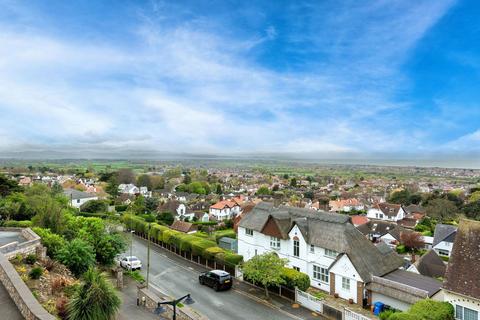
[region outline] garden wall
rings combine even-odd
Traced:
[[[55,317],[47,312],[40,304],[20,277],[17,272],[4,254],[0,253],[0,280],[8,292],[10,296],[25,319],[30,320],[55,320]]]
[[[26,255],[31,254],[35,254],[38,247],[41,247],[41,238],[34,232],[29,228],[0,228],[0,232],[3,231],[19,231],[26,240],[26,241],[20,243],[16,241],[2,246],[0,248],[0,252],[8,259],[14,258],[17,254]]]

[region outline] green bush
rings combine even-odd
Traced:
[[[30,254],[26,256],[25,261],[26,263],[31,265],[35,264],[35,263],[37,260],[37,256],[34,254]]]
[[[112,216],[106,213],[94,212],[93,213],[89,212],[79,212],[78,214],[79,216],[88,217],[94,217],[98,218],[105,219]]]
[[[282,278],[283,278],[285,282],[285,286],[293,289],[294,287],[298,287],[300,290],[305,291],[310,287],[310,279],[308,275],[306,274],[291,268],[288,268],[284,267],[282,273]]]
[[[7,220],[9,221],[5,221],[3,225],[5,227],[11,227],[24,228],[28,228],[32,226],[32,222],[29,220],[18,221],[14,220]]]
[[[228,230],[224,230],[215,232],[215,240],[218,244],[220,238],[226,237],[234,239],[236,239],[236,235],[237,236],[234,230],[230,229],[226,229]]]
[[[122,219],[125,225],[130,229],[132,229],[139,233],[146,233],[148,229],[148,224],[143,218],[130,214],[127,214],[123,215]]]
[[[379,315],[379,319],[382,320],[388,320],[390,317],[394,312],[393,310],[386,310],[382,312]]]
[[[403,245],[398,245],[396,248],[397,253],[402,254],[406,253],[407,251],[406,247]]]
[[[191,242],[192,252],[193,254],[198,255],[204,255],[204,251],[208,248],[217,246],[216,242],[210,240],[204,239],[198,238],[200,239],[195,239],[195,240]]]
[[[127,210],[128,206],[129,205],[116,205],[115,207],[115,211],[118,212],[123,212]]]
[[[34,267],[29,273],[29,277],[32,279],[39,279],[41,277],[43,273],[43,269],[40,267]]]
[[[32,230],[41,237],[41,243],[47,248],[47,252],[48,256],[55,259],[59,251],[64,248],[66,244],[66,240],[61,236],[57,234],[52,233],[49,229],[40,228],[35,226]]]
[[[454,308],[450,303],[446,302],[441,302],[429,299],[425,299],[415,303],[409,310],[408,313],[415,315],[422,319],[429,320],[434,320],[438,319],[447,320],[454,320]]]
[[[78,277],[88,270],[91,267],[95,264],[95,257],[94,248],[87,242],[83,240],[76,238],[71,241],[58,252],[57,257],[59,261],[69,268],[70,271]]]
[[[225,253],[221,253],[216,255],[215,258],[216,261],[222,263],[226,265],[231,266],[239,265],[243,260],[243,256],[233,253],[226,251]]]
[[[198,239],[198,238],[193,235],[186,235],[180,239],[180,248],[182,251],[186,251],[191,252],[192,250],[192,242]]]
[[[170,229],[165,231],[162,234],[162,241],[165,243],[169,244],[174,245],[173,238],[173,237],[180,232],[173,230]]]
[[[203,255],[205,258],[210,260],[214,259],[217,254],[221,254],[225,252],[225,250],[219,247],[211,247],[204,250]]]
[[[424,320],[416,315],[405,312],[396,312],[398,313],[394,313],[387,319],[390,320]]]

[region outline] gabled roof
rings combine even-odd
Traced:
[[[65,189],[63,192],[65,196],[69,197],[68,198],[73,200],[80,199],[92,198],[97,197],[97,195],[81,191],[74,189]]]
[[[271,204],[262,202],[257,205],[250,214],[243,218],[240,223],[241,227],[252,229],[261,233],[269,218],[275,220],[282,233],[289,233],[293,226],[297,225],[305,240],[309,244],[347,254],[349,258],[364,281],[368,282],[372,275],[380,276],[398,268],[403,264],[403,259],[395,253],[387,254],[383,254],[360,232],[351,223],[350,217],[345,215],[285,206],[281,206],[276,208]]]
[[[455,234],[457,230],[457,227],[451,225],[441,224],[437,224],[435,228],[433,246],[435,246],[440,243],[440,242],[445,241],[453,243],[454,242]]]
[[[191,223],[183,221],[177,220],[175,220],[171,226],[170,228],[173,230],[179,231],[185,233],[187,233],[193,231],[197,229],[197,227]]]
[[[442,277],[445,275],[446,267],[444,262],[437,254],[434,250],[430,250],[425,254],[414,264],[419,273],[425,276],[435,278]]]
[[[226,208],[232,208],[240,205],[234,200],[222,200],[224,201],[220,201],[209,207],[213,209],[218,209],[220,210]]]
[[[374,206],[375,208],[380,210],[385,215],[389,217],[395,217],[397,216],[399,211],[402,207],[402,206],[397,204],[383,203],[379,203]]]
[[[423,214],[425,213],[425,209],[420,205],[411,204],[405,207],[404,206],[404,210],[409,214],[419,213]]]
[[[390,222],[380,221],[374,220],[376,221],[370,221],[364,224],[357,226],[357,228],[362,234],[366,235],[373,234],[377,234],[380,236],[382,236],[386,234],[391,230],[395,229],[398,226],[395,224]]]
[[[478,270],[480,263],[480,222],[465,219],[460,222],[445,276],[445,281],[443,287],[447,290],[477,299],[480,299],[480,273]]]

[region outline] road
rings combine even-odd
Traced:
[[[208,287],[199,285],[198,280],[198,276],[203,268],[192,265],[186,261],[182,263],[177,262],[175,258],[169,258],[162,249],[156,247],[152,244],[150,258],[150,283],[162,290],[165,293],[176,298],[184,295],[190,293],[195,302],[191,307],[212,320],[241,320],[245,319],[254,320],[268,320],[266,319],[284,320],[299,319],[297,317],[291,316],[280,310],[258,302],[239,290],[234,289],[227,291],[216,292]],[[142,262],[143,266],[142,274],[146,277],[147,251],[147,242],[141,239],[135,238],[133,242],[133,255],[137,256]],[[125,254],[129,254],[129,249]]]

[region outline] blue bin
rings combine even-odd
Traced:
[[[373,311],[374,315],[378,316],[384,309],[385,305],[384,303],[380,302],[375,302]]]

